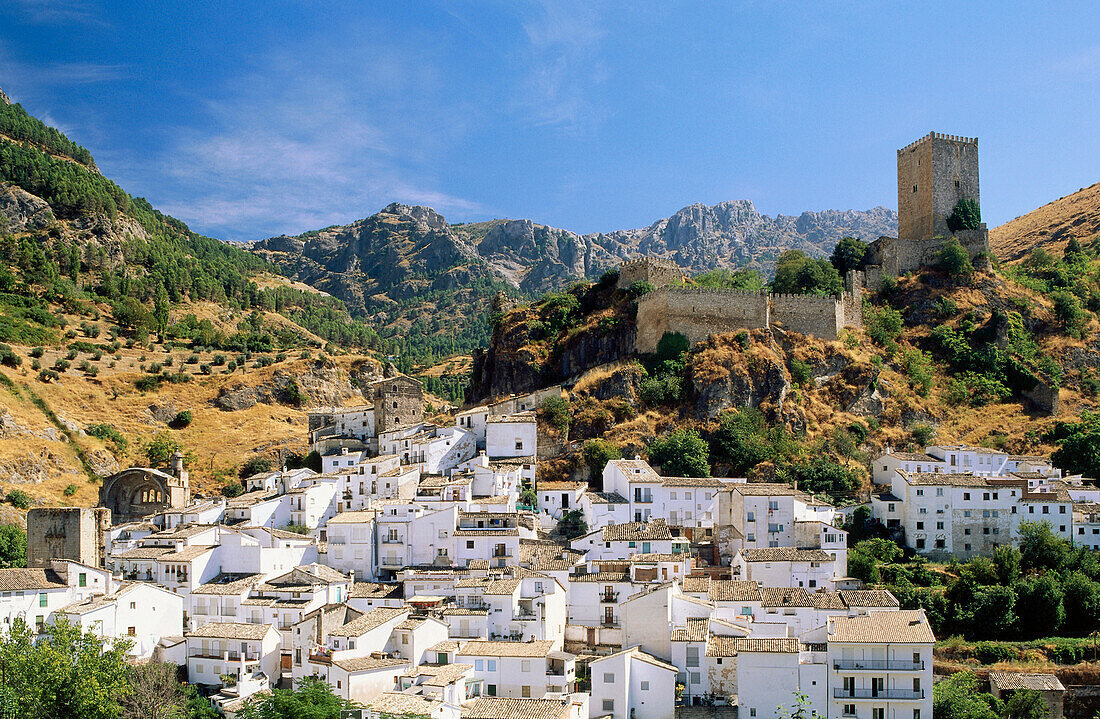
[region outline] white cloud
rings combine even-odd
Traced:
[[[8,0],[14,8],[21,12],[24,17],[33,22],[44,24],[55,24],[61,22],[68,22],[88,24],[105,24],[101,14],[102,4],[94,0]]]

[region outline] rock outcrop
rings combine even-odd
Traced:
[[[0,183],[0,232],[17,232],[42,229],[48,226],[55,221],[55,217],[49,205],[42,199],[14,185],[7,183]]]

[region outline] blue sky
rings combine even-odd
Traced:
[[[674,2],[630,3],[507,0],[479,2],[128,2],[124,0],[7,0],[0,4],[0,88],[90,149],[106,175],[206,234],[236,241],[297,232],[367,216],[392,201],[431,205],[453,222],[519,216],[585,233],[643,226],[692,202],[750,199],[766,214],[896,205],[895,150],[931,130],[980,137],[983,216],[991,227],[1100,179],[1100,7],[1097,3]]]

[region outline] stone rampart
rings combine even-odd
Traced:
[[[677,332],[685,335],[692,344],[701,341],[711,334],[769,326],[768,296],[764,293],[702,288],[675,288],[665,287],[643,296],[638,300],[636,350],[641,353],[653,352],[664,332]]]
[[[844,321],[844,302],[834,297],[798,294],[769,294],[771,322],[780,325],[785,329],[830,340],[836,339]]]

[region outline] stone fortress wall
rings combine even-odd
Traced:
[[[665,332],[683,333],[693,345],[713,334],[768,327],[774,324],[795,332],[835,340],[843,327],[862,327],[862,273],[851,271],[845,279],[845,292],[839,296],[795,295],[662,285],[639,299],[637,314],[636,352],[642,353],[653,352]]]

